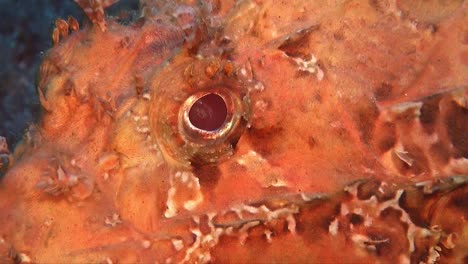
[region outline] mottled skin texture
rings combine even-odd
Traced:
[[[402,263],[465,262],[468,242],[467,132],[468,38],[467,3],[452,1],[442,9],[437,1],[421,2],[427,12],[416,12],[414,6],[398,1],[240,1],[169,3],[162,1],[141,1],[143,15],[128,24],[119,24],[118,19],[97,15],[113,1],[78,1],[95,25],[79,29],[69,20],[70,35],[61,21],[53,39],[59,42],[46,56],[39,72],[38,91],[44,111],[41,122],[29,132],[14,154],[15,163],[0,182],[0,262],[203,262],[317,262]],[[225,90],[238,105],[233,110],[240,121],[228,129],[229,135],[216,141],[188,137],[180,125],[180,107],[191,95],[214,89]]]

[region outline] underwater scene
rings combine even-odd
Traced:
[[[461,0],[120,0],[0,0],[0,80],[0,263],[429,263],[468,263],[468,2]]]

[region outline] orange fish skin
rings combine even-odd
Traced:
[[[58,20],[52,36],[55,45],[46,55],[38,73],[37,88],[43,110],[40,121],[30,129],[12,155],[6,149],[11,166],[0,182],[0,262],[109,263],[192,263],[269,262],[318,263],[328,262],[381,263],[460,263],[466,260],[468,240],[467,207],[468,194],[467,97],[468,90],[466,30],[468,4],[457,0],[443,7],[434,1],[420,2],[424,12],[416,11],[412,5],[396,1],[221,1],[141,1],[141,14],[128,24],[119,23],[119,19],[105,16],[104,9],[117,1],[77,1],[93,24],[81,28],[74,19]],[[199,129],[187,113],[207,93],[222,98],[226,108],[225,122],[215,131]]]

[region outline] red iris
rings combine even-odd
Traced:
[[[213,131],[218,129],[222,126],[226,119],[227,115],[227,107],[225,102],[222,97],[217,94],[211,93],[198,99],[192,106],[189,112],[189,119],[192,124],[196,127],[202,130],[209,131]]]

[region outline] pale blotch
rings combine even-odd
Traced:
[[[178,215],[179,211],[183,209],[190,211],[195,210],[198,205],[203,201],[203,195],[200,186],[199,179],[192,174],[194,173],[183,171],[179,171],[170,177],[170,188],[168,191],[168,196],[166,204],[167,208],[164,214],[166,218],[170,218]]]

